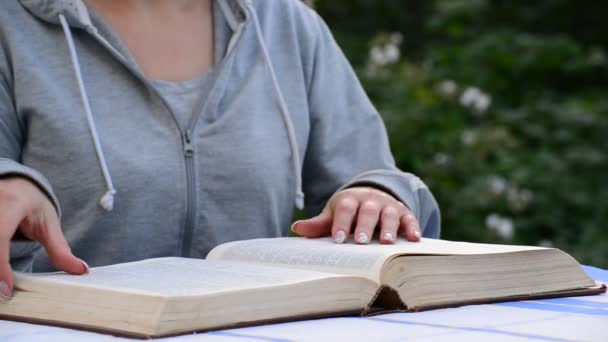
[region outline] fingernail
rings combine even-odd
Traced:
[[[297,220],[297,221],[291,224],[291,231],[295,233],[297,233],[296,229],[296,225],[301,222],[303,221],[301,220]]]
[[[384,240],[391,241],[393,241],[394,237],[392,233],[388,232],[384,234]]]
[[[88,274],[90,270],[90,268],[88,264],[82,259],[79,258],[79,260],[85,267],[85,273],[83,274]]]
[[[369,238],[367,234],[365,233],[360,233],[358,237],[357,242],[361,244],[365,244],[365,243],[369,242]]]
[[[415,230],[414,233],[414,234],[417,238],[421,238],[421,234],[419,230]]]
[[[12,292],[9,287],[7,283],[4,281],[0,281],[0,298],[2,298],[6,300],[10,300],[12,297]]]
[[[297,232],[295,228],[296,228],[296,225],[300,222],[302,221],[300,220],[296,221],[291,225],[291,231],[296,232]]]
[[[334,238],[334,242],[338,244],[342,243],[345,241],[346,237],[345,233],[343,230],[339,230],[336,234],[336,237]]]

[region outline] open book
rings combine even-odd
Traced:
[[[46,323],[141,337],[152,337],[270,322],[351,314],[370,314],[383,310],[416,310],[507,300],[591,294],[605,292],[606,288],[588,277],[574,259],[560,250],[534,247],[479,244],[426,239],[416,243],[400,240],[394,245],[373,245],[335,244],[327,239],[279,238],[240,241],[223,244],[211,251],[206,260],[179,258],[162,258],[94,268],[85,276],[73,276],[62,273],[16,274],[14,297],[9,301],[0,303],[0,318]]]

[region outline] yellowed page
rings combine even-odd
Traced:
[[[28,291],[36,291],[48,293],[54,289],[58,291],[65,291],[66,286],[76,288],[93,288],[112,291],[145,294],[155,296],[191,296],[272,286],[278,286],[331,277],[340,277],[335,275],[311,271],[287,269],[281,270],[274,267],[251,265],[244,265],[239,263],[220,261],[209,262],[205,260],[181,258],[160,258],[103,267],[92,268],[89,274],[78,276],[62,273],[16,274],[16,286],[19,290]]]
[[[480,244],[431,239],[423,239],[419,242],[409,242],[402,238],[392,245],[382,245],[375,241],[368,245],[359,245],[351,243],[343,244],[336,244],[329,238],[316,239],[298,238],[274,238],[270,239],[260,239],[230,242],[219,246],[212,250],[207,257],[208,260],[232,260],[260,264],[282,266],[287,265],[291,268],[309,269],[319,271],[364,276],[378,282],[382,266],[388,258],[398,255],[462,255],[504,253],[537,249],[543,249],[539,247]]]

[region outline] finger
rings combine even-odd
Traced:
[[[339,199],[335,206],[333,218],[332,231],[332,236],[335,243],[341,243],[345,242],[349,235],[353,225],[353,222],[357,213],[357,209],[359,204],[358,201],[350,197],[344,197]]]
[[[6,300],[12,298],[13,281],[10,263],[10,241],[23,217],[23,211],[18,209],[16,206],[11,206],[5,205],[0,210],[0,297]]]
[[[323,210],[322,213],[312,218],[295,222],[291,228],[294,232],[301,236],[315,238],[324,236],[329,235],[331,227],[332,220],[331,213],[327,210]]]
[[[382,210],[379,203],[375,201],[364,201],[359,208],[358,212],[357,221],[357,226],[355,232],[355,242],[362,244],[366,244],[370,242],[375,228],[378,223],[381,210]]]
[[[59,220],[54,210],[52,210],[52,213],[47,213],[45,220],[48,228],[41,237],[40,242],[46,250],[49,256],[49,259],[53,265],[59,269],[71,274],[83,274],[88,272],[88,265],[82,260],[73,255],[60,227]]]
[[[12,292],[13,284],[11,271],[10,264],[10,243],[9,239],[2,238],[0,241],[0,300],[8,300],[12,298]]]
[[[389,244],[394,243],[396,236],[397,236],[400,223],[399,216],[399,212],[396,208],[392,206],[388,206],[383,209],[381,214],[380,221],[381,225],[380,240],[381,243]]]
[[[401,218],[400,221],[400,232],[405,236],[408,241],[419,241],[421,236],[420,229],[418,222],[415,216],[408,210]]]

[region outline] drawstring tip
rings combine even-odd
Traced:
[[[295,201],[295,205],[298,210],[302,210],[304,207],[304,195],[302,192],[298,192],[296,195]]]
[[[114,196],[117,192],[114,190],[108,190],[101,198],[99,202],[100,206],[105,210],[107,211],[111,211],[113,210],[114,200]]]

